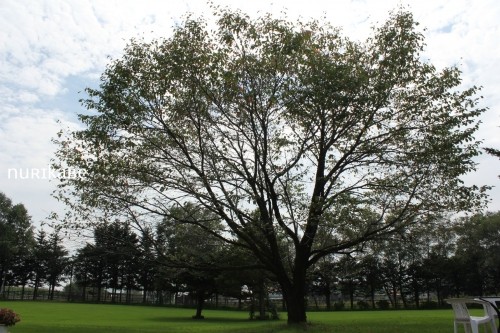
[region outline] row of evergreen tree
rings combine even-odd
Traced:
[[[243,301],[253,299],[263,316],[265,300],[270,293],[280,294],[279,288],[273,281],[273,277],[261,269],[253,257],[236,246],[227,244],[193,225],[166,219],[150,229],[134,229],[133,224],[119,221],[97,224],[91,232],[93,237],[83,246],[71,252],[67,249],[61,231],[57,228],[47,232],[42,228],[35,229],[23,204],[14,205],[9,198],[0,193],[0,279],[2,295],[12,287],[20,288],[23,299],[26,288],[30,287],[30,297],[37,299],[40,288],[44,288],[52,299],[56,288],[64,285],[82,301],[116,301],[119,294],[122,302],[131,302],[132,295],[141,295],[143,303],[165,304],[165,296],[188,295],[196,302],[200,317],[204,301],[213,295],[221,295],[233,298],[241,305]],[[324,258],[309,271],[309,306],[374,308],[389,305],[393,307],[419,307],[442,303],[445,297],[465,295],[497,295],[500,289],[500,212],[418,223],[398,234],[366,244],[352,252]],[[183,220],[205,218],[206,213],[190,211]],[[215,222],[211,222],[211,229],[221,227]],[[181,210],[178,214],[185,214],[187,210]]]
[[[43,228],[35,230],[28,213],[23,204],[15,204],[4,194],[0,192],[0,291],[4,294],[7,288],[13,286],[21,286],[23,296],[26,286],[33,288],[33,297],[36,298],[40,287],[47,287],[51,298],[57,288],[65,279],[65,274],[70,261],[67,250],[64,246],[60,231],[56,230],[48,234]]]

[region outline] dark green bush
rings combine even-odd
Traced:
[[[363,300],[361,300],[357,302],[357,307],[362,310],[366,310],[370,308],[370,304],[367,302]]]
[[[338,302],[334,303],[333,307],[335,311],[336,310],[343,310],[345,307],[345,305],[343,301]]]
[[[390,302],[386,300],[380,300],[376,302],[377,308],[384,310],[386,310],[390,308]]]
[[[434,301],[425,301],[420,304],[420,308],[425,309],[437,309],[438,307],[438,303]]]

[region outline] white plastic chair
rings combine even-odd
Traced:
[[[465,332],[470,333],[472,329],[472,333],[479,333],[479,324],[489,324],[492,333],[497,333],[496,328],[495,318],[493,314],[494,310],[489,302],[480,300],[469,299],[461,298],[451,299],[444,300],[448,303],[451,304],[454,312],[454,332],[458,333],[458,325],[463,323]],[[478,304],[483,305],[484,315],[479,317],[477,316],[471,316],[467,308],[467,304]]]
[[[496,319],[499,318],[499,312],[498,307],[496,302],[500,301],[499,297],[486,297],[482,298],[480,297],[474,299],[478,300],[485,301],[490,303],[491,307],[490,305],[488,308],[489,315],[494,319],[492,320],[496,333],[500,333],[500,329],[499,328],[496,324]]]

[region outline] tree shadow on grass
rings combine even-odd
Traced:
[[[197,322],[210,324],[209,323],[217,324],[224,323],[248,323],[259,322],[257,321],[253,321],[249,319],[243,318],[218,317],[204,317],[206,318],[201,320],[199,319],[194,319],[190,317],[178,316],[180,317],[155,317],[149,318],[149,320],[159,322],[185,323],[197,323]]]

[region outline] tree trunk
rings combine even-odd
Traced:
[[[101,300],[101,291],[102,287],[99,283],[97,290],[97,302],[100,302]]]
[[[372,307],[372,309],[375,309],[376,308],[375,299],[375,287],[372,285],[371,284],[370,295]]]
[[[327,310],[331,310],[331,290],[330,283],[327,283],[325,291],[325,296],[326,308]]]
[[[157,299],[158,303],[160,306],[164,304],[164,299],[163,290],[157,290]]]
[[[259,298],[258,300],[259,304],[259,315],[258,319],[263,320],[264,320],[266,315],[265,302],[265,291],[264,280],[262,277],[259,282],[259,287],[258,285],[259,292],[258,290]]]
[[[400,296],[403,304],[403,306],[405,309],[408,308],[407,300],[406,299],[406,295],[404,293],[403,288],[401,285],[399,288],[400,292]]]
[[[205,294],[204,291],[200,290],[197,293],[197,303],[196,312],[195,316],[191,317],[194,319],[204,319],[204,316],[202,316],[202,312],[204,303],[204,298]]]
[[[296,297],[291,297],[285,296],[286,300],[287,309],[288,317],[288,324],[303,324],[307,322],[306,310],[305,301],[303,295],[301,297],[297,295]]]
[[[354,307],[354,284],[351,279],[351,281],[349,281],[349,290],[350,306],[351,311]]]
[[[6,272],[6,269],[3,267],[1,272],[0,275],[1,282],[0,283],[0,294],[3,294],[5,291]]]
[[[40,282],[40,280],[38,276],[38,273],[35,277],[34,285],[33,296],[33,300],[36,300],[38,296],[38,290]]]
[[[391,294],[389,286],[386,284],[384,284],[383,288],[387,297],[388,298],[391,305],[392,306],[394,307],[393,299],[392,298],[392,294]]]
[[[282,269],[276,272],[276,276],[279,284],[280,284],[283,296],[283,300],[285,304],[288,317],[288,324],[302,325],[307,323],[306,307],[306,282],[308,255],[302,251],[298,251],[294,263],[294,268],[291,279],[283,266]]]
[[[288,324],[304,324],[307,322],[306,309],[306,303],[305,298],[306,294],[305,289],[305,278],[304,281],[298,281],[298,283],[289,284],[282,286],[283,295],[287,310],[288,318]]]
[[[397,291],[397,290],[395,286],[395,284],[393,284],[392,290],[392,294],[394,302],[394,309],[398,309]]]
[[[417,309],[420,308],[420,291],[418,283],[415,278],[414,283],[414,293],[415,305]]]

